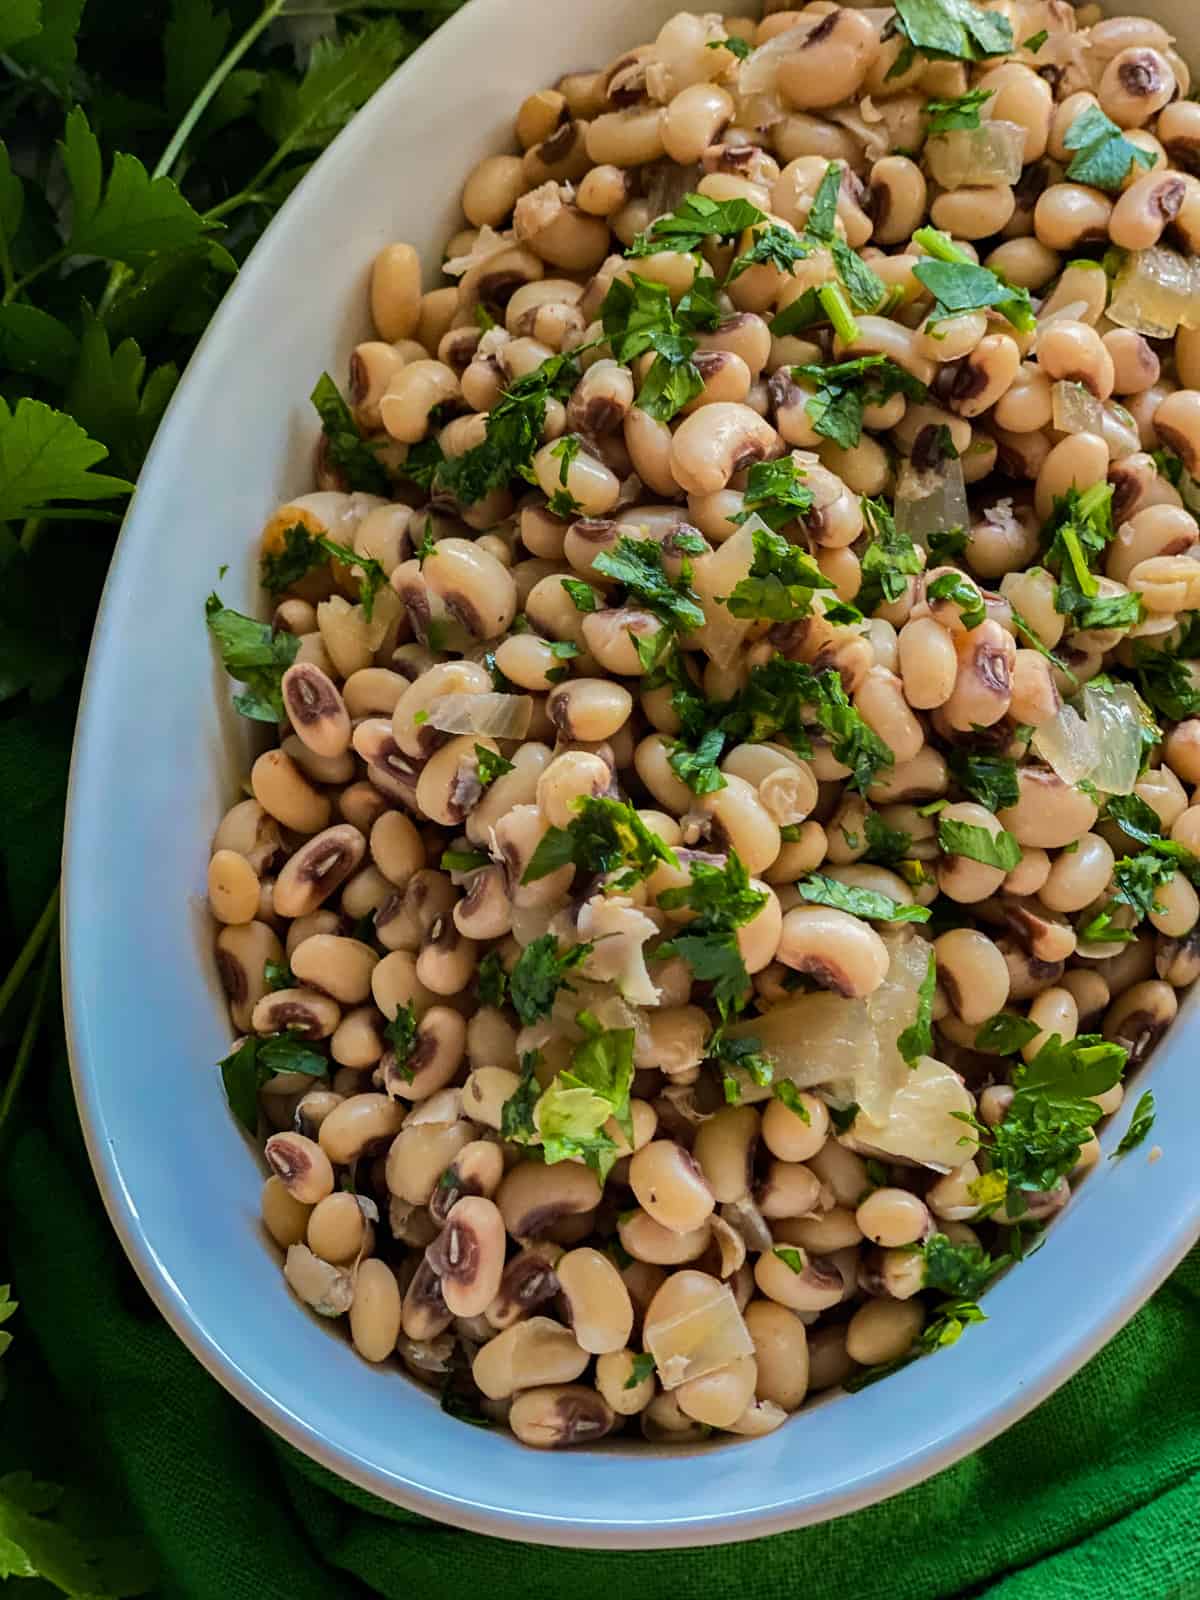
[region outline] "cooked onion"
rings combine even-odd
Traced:
[[[851,1129],[851,1142],[858,1148],[890,1158],[902,1158],[943,1171],[957,1168],[974,1155],[978,1143],[968,1124],[961,1119],[973,1111],[972,1099],[961,1079],[948,1065],[932,1057],[923,1056],[905,1078],[890,1103],[886,1123],[878,1127],[861,1110]]]
[[[512,244],[513,236],[511,231],[502,235],[486,223],[479,231],[470,251],[464,255],[447,259],[440,268],[446,275],[456,277],[462,276],[474,267]]]
[[[933,177],[946,189],[954,189],[968,185],[987,186],[1014,184],[1021,176],[1026,134],[1022,126],[1002,120],[982,121],[977,128],[953,130],[929,136],[923,148],[924,158]]]
[[[728,1365],[743,1356],[753,1354],[754,1346],[730,1288],[713,1281],[712,1293],[700,1303],[667,1320],[647,1324],[644,1343],[655,1362],[658,1377],[664,1389],[669,1390]]]
[[[1053,720],[1037,728],[1031,741],[1034,749],[1066,783],[1075,784],[1084,778],[1106,794],[1131,794],[1138,776],[1143,748],[1144,707],[1132,686],[1125,684],[1101,685],[1087,684],[1071,703],[1065,704]]]
[[[477,734],[498,739],[521,739],[528,731],[532,716],[532,697],[525,695],[512,695],[494,692],[448,694],[433,701],[429,711],[429,727],[455,734]]]
[[[1093,731],[1072,704],[1064,704],[1055,718],[1037,728],[1032,737],[1032,748],[1056,773],[1065,783],[1074,784],[1093,770],[1099,758]]]
[[[721,601],[731,595],[739,581],[749,576],[753,562],[753,533],[755,529],[767,530],[767,526],[756,513],[749,518],[734,535],[709,554],[696,558],[691,585],[705,612],[706,623],[690,635],[689,642],[694,642],[711,656],[718,666],[727,666],[735,659],[752,624],[752,620],[736,618]]]
[[[1188,327],[1200,327],[1200,289],[1193,264],[1179,254],[1162,246],[1154,246],[1148,250],[1130,252],[1115,281],[1107,315],[1112,322],[1152,338],[1172,338],[1181,322]]]
[[[1056,430],[1069,434],[1086,432],[1098,435],[1102,433],[1103,423],[1103,410],[1100,402],[1084,384],[1065,380],[1056,382],[1052,386],[1053,425]]]
[[[917,469],[909,458],[904,461],[896,491],[894,509],[896,528],[927,548],[930,534],[969,526],[970,518],[961,461],[953,457],[934,468]]]

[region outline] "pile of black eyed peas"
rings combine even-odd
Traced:
[[[346,400],[326,395],[314,491],[278,508],[261,538],[271,623],[212,613],[254,646],[225,658],[278,736],[216,832],[208,881],[219,967],[239,1041],[222,1067],[234,1110],[267,1133],[263,1220],[298,1299],[347,1327],[361,1357],[396,1366],[529,1445],[588,1443],[620,1429],[663,1442],[772,1431],[806,1399],[946,1343],[980,1314],[973,1301],[1100,1160],[1094,1125],[1123,1103],[1122,1070],[1145,1059],[1200,970],[1200,633],[1200,179],[1200,115],[1183,62],[1160,24],[1054,0],[1001,0],[956,11],[931,43],[927,2],[865,13],[819,1],[756,19],[679,13],[650,42],[529,96],[516,112],[515,147],[471,171],[437,286],[424,288],[417,251],[399,242],[377,256],[369,290],[375,337],[354,350]]]

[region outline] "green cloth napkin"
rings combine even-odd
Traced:
[[[573,1600],[611,1600],[616,1586],[642,1600],[762,1600],[792,1593],[814,1600],[935,1600],[968,1595],[997,1600],[1195,1600],[1200,1594],[1200,1251],[1194,1255],[1101,1354],[1036,1412],[974,1456],[897,1498],[835,1522],[754,1542],[700,1550],[614,1554],[519,1546],[433,1524],[342,1483],[264,1430],[204,1372],[161,1320],[137,1284],[109,1227],[88,1168],[62,1072],[51,1089],[46,1127],[27,1127],[11,1151],[3,1173],[12,1261],[21,1305],[20,1340],[34,1341],[70,1412],[153,1546],[162,1571],[154,1593],[166,1600],[339,1600],[378,1594],[396,1600],[487,1592],[497,1600],[568,1596]],[[23,1413],[14,1381],[0,1454],[10,1458]]]

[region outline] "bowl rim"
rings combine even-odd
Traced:
[[[1025,1416],[1085,1363],[1135,1312],[1186,1254],[1200,1226],[1200,1181],[1195,1180],[1169,1226],[1153,1239],[1116,1296],[1097,1279],[1030,1356],[1011,1388],[993,1401],[959,1397],[956,1423],[903,1454],[897,1445],[857,1478],[800,1498],[785,1485],[762,1488],[763,1502],[741,1510],[656,1520],[533,1513],[470,1491],[452,1495],[386,1469],[327,1437],[271,1393],[211,1337],[148,1237],[119,1165],[83,1016],[87,999],[82,946],[94,934],[72,910],[87,894],[90,776],[100,761],[105,736],[97,712],[109,659],[119,650],[119,615],[136,580],[139,546],[154,535],[148,492],[140,487],[125,518],[101,599],[82,690],[67,796],[60,923],[64,1013],[73,1082],[88,1154],[111,1222],[144,1287],[171,1328],[205,1369],[260,1421],[313,1461],[368,1492],[438,1521],[496,1537],[586,1548],[629,1549],[671,1548],[756,1538],[845,1515],[900,1492],[953,1464]],[[386,129],[392,108],[416,78],[467,40],[485,8],[499,12],[505,0],[472,0],[418,47],[318,160],[267,228],[200,340],[149,451],[140,482],[148,486],[185,442],[181,399],[217,359],[228,329],[274,267],[268,243],[286,231],[313,191],[333,186]],[[939,1353],[940,1387],[952,1390],[956,1350]],[[920,1362],[885,1387],[909,1382],[917,1394],[928,1385]],[[1108,1154],[1118,1134],[1110,1127],[1103,1141]]]

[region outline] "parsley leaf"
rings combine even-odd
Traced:
[[[697,795],[714,793],[728,785],[717,764],[724,744],[724,735],[720,728],[709,728],[694,749],[681,742],[675,742],[668,756],[669,765],[675,774]]]
[[[1031,332],[1036,325],[1029,290],[1008,284],[992,271],[961,258],[961,253],[948,236],[932,228],[917,229],[914,240],[930,252],[930,257],[916,261],[913,273],[936,300],[931,320],[939,320],[964,312],[993,307],[1020,331]]]
[[[963,627],[968,630],[978,627],[986,618],[986,609],[980,592],[976,585],[959,572],[951,571],[940,575],[927,584],[926,593],[928,599],[948,599],[958,607]]]
[[[929,954],[926,974],[918,989],[916,1016],[913,1023],[902,1031],[897,1040],[897,1048],[910,1066],[915,1066],[920,1057],[933,1054],[932,1012],[934,995],[936,987],[937,967],[936,955],[931,947]]]
[[[772,1253],[788,1267],[791,1272],[798,1275],[803,1273],[805,1269],[805,1262],[803,1252],[797,1248],[785,1246],[775,1246]]]
[[[623,1385],[623,1389],[633,1389],[637,1387],[656,1372],[656,1364],[653,1356],[644,1352],[632,1354],[630,1374]],[[735,41],[744,45],[744,41]],[[727,40],[726,44],[734,42]]]
[[[904,904],[876,891],[847,885],[823,873],[816,872],[797,882],[796,888],[801,897],[809,903],[836,907],[860,918],[898,923],[929,921],[929,909],[913,904]]]
[[[499,1008],[505,1004],[509,980],[498,951],[490,949],[480,962],[477,971],[477,995],[480,1005]]]
[[[673,212],[658,218],[645,233],[638,235],[626,255],[635,258],[662,252],[693,253],[710,237],[729,238],[770,219],[758,208],[743,198],[718,201],[696,193],[688,193]]]
[[[931,59],[951,59],[971,61],[1010,54],[1014,47],[1012,28],[1006,17],[995,12],[981,10],[967,0],[897,0],[894,27],[908,42],[909,52],[916,51]],[[907,71],[898,61],[892,72]]]
[[[949,769],[956,783],[973,799],[993,813],[1016,804],[1019,798],[1016,763],[1012,758],[994,755],[978,755],[960,749],[951,751],[948,760]]]
[[[975,1048],[983,1052],[1004,1055],[1014,1055],[1039,1034],[1039,1028],[1026,1018],[1007,1011],[1000,1011],[983,1023],[976,1032]]]
[[[911,835],[904,831],[890,827],[877,812],[867,811],[864,828],[868,848],[864,860],[887,866],[893,866],[908,856],[912,842]]]
[[[636,405],[657,420],[667,421],[691,399],[703,391],[703,378],[692,359],[697,343],[691,335],[697,328],[715,328],[721,319],[713,280],[699,279],[675,307],[665,286],[631,274],[631,282],[615,278],[600,308],[602,326],[616,360],[630,364],[641,354],[654,351],[657,356],[638,394]]]
[[[329,1064],[325,1057],[310,1048],[304,1040],[290,1032],[265,1036],[251,1036],[243,1039],[235,1049],[219,1063],[228,1102],[236,1118],[253,1135],[258,1129],[258,1094],[265,1083],[277,1074],[294,1072],[316,1077],[328,1076]]]
[[[898,392],[916,400],[925,399],[927,387],[886,356],[870,355],[833,365],[808,364],[792,368],[793,377],[812,379],[819,386],[804,407],[816,432],[846,449],[854,448],[861,438],[864,407],[882,404]]]
[[[104,445],[91,438],[71,416],[25,396],[18,400],[14,410],[0,397],[0,522],[23,521],[58,500],[110,499],[132,492],[133,484],[123,479],[93,472],[91,468],[109,455]]]
[[[627,888],[651,874],[660,862],[678,868],[678,859],[659,836],[646,827],[631,804],[604,797],[582,796],[573,803],[579,815],[567,828],[551,827],[539,842],[521,880],[525,883],[533,882],[570,863],[585,870],[589,874],[605,874],[620,867],[624,869],[616,881],[617,888]]]
[[[753,230],[751,247],[736,257],[724,279],[727,286],[750,267],[761,264],[770,265],[783,272],[790,272],[795,263],[809,256],[809,247],[793,230],[778,223],[769,223],[765,228],[757,227]]]
[[[935,135],[957,130],[972,130],[981,127],[980,108],[995,91],[978,89],[950,99],[936,99],[927,101],[924,110],[929,119],[928,134]]]
[[[476,871],[489,864],[490,857],[484,852],[480,851],[446,850],[441,853],[439,865],[441,870],[445,872],[463,874]]]
[[[806,234],[823,244],[828,244],[835,238],[838,204],[843,183],[842,168],[835,162],[828,162],[806,219]]]
[[[754,463],[749,469],[741,509],[729,519],[739,525],[757,515],[773,532],[810,511],[813,504],[812,492],[804,482],[805,472],[793,455],[789,454],[775,461]]]
[[[730,850],[722,867],[697,860],[690,863],[690,884],[661,892],[657,901],[664,910],[687,908],[696,914],[683,930],[658,949],[662,956],[679,955],[688,962],[698,980],[713,984],[713,997],[723,1017],[740,1007],[749,988],[749,979],[736,937],[736,930],[750,921],[767,901],[765,892],[752,888],[748,872],[735,851]]]
[[[477,777],[481,786],[485,789],[498,778],[514,770],[514,764],[496,752],[476,743],[474,747]]]
[[[727,1069],[722,1079],[726,1103],[736,1104],[741,1102],[742,1081],[735,1073],[744,1073],[758,1086],[767,1086],[773,1081],[773,1062],[764,1054],[761,1040],[751,1034],[734,1037],[727,1034],[723,1020],[708,1041],[707,1058]]]
[[[685,631],[701,627],[704,622],[704,612],[688,584],[686,573],[678,580],[669,579],[664,569],[663,546],[653,539],[638,539],[621,533],[614,550],[601,552],[592,560],[595,570],[618,582],[644,606],[671,628]]]
[[[785,1107],[796,1115],[807,1125],[811,1126],[811,1115],[802,1097],[801,1092],[790,1079],[775,1079],[772,1085],[772,1095],[783,1103]]]
[[[264,965],[264,981],[268,992],[274,992],[295,986],[295,979],[290,967],[286,962],[280,963],[268,961]]]
[[[412,1004],[401,1003],[394,1018],[386,1024],[383,1033],[389,1047],[393,1051],[395,1068],[406,1081],[411,1082],[413,1078],[413,1069],[409,1063],[415,1046],[418,1025],[415,1008]]]
[[[555,935],[549,933],[532,941],[524,947],[509,976],[511,1001],[523,1025],[529,1026],[550,1012],[559,988],[564,986],[571,988],[566,979],[567,973],[584,962],[594,946],[588,943],[571,946],[561,953]]]
[[[281,691],[282,676],[295,659],[300,645],[299,638],[225,607],[215,594],[210,594],[205,605],[206,623],[218,645],[225,670],[236,680],[246,685],[247,693],[235,695],[233,703],[240,714],[250,719],[276,723],[286,720]]]
[[[863,498],[863,512],[873,537],[860,558],[862,581],[856,600],[862,610],[869,615],[882,602],[894,602],[906,591],[908,577],[919,575],[923,569],[921,556],[910,536],[897,530],[891,510],[883,499]]]
[[[1135,162],[1148,169],[1154,166],[1154,156],[1124,137],[1120,128],[1105,115],[1098,105],[1087,106],[1074,120],[1063,137],[1064,148],[1075,153],[1067,170],[1066,179],[1112,192],[1120,190]]]
[[[1146,1139],[1155,1121],[1156,1111],[1154,1096],[1151,1091],[1147,1091],[1138,1099],[1129,1127],[1117,1146],[1110,1159],[1121,1157],[1137,1147]]]
[[[804,550],[768,527],[752,530],[753,559],[749,575],[738,581],[731,595],[722,599],[733,616],[743,619],[795,620],[810,615],[814,590],[830,590],[834,586]]]
[[[1143,699],[1154,709],[1170,720],[1181,721],[1200,713],[1200,663],[1192,659],[1200,644],[1185,636],[1174,650],[1156,649],[1139,640],[1134,642],[1133,661],[1139,691]]]
[[[501,1110],[501,1135],[503,1139],[518,1142],[527,1142],[535,1135],[534,1108],[542,1092],[535,1070],[540,1058],[537,1051],[523,1053],[521,1060],[521,1075],[518,1087],[504,1103]]]
[[[269,593],[277,594],[294,586],[310,571],[332,558],[358,574],[359,598],[366,620],[371,621],[375,597],[387,584],[387,576],[381,563],[323,535],[313,535],[301,522],[283,530],[283,549],[265,553],[260,564],[260,582]]]
[[[938,1232],[930,1236],[920,1248],[924,1259],[924,1286],[959,1298],[976,1299],[1009,1260],[1007,1256],[993,1260],[978,1244],[953,1244],[945,1234]]]
[[[389,498],[391,493],[390,480],[373,447],[364,439],[349,407],[329,374],[323,371],[312,392],[310,399],[320,418],[326,443],[327,460],[344,477],[347,489]]]
[[[603,1128],[612,1117],[631,1141],[632,1135],[629,1106],[629,1093],[633,1077],[634,1029],[604,1030],[583,1012],[578,1019],[588,1030],[588,1036],[574,1051],[570,1068],[559,1073],[538,1101],[535,1115],[546,1163],[581,1158],[604,1182],[617,1156],[617,1146]]]
[[[561,584],[570,597],[577,611],[581,613],[591,613],[600,609],[600,600],[597,592],[592,586],[581,580],[563,577]]]
[[[1009,872],[1021,861],[1021,849],[1014,836],[1003,830],[993,835],[987,828],[940,816],[938,824],[939,846],[948,855],[957,855]]]
[[[824,671],[815,676],[816,712],[818,721],[830,738],[831,751],[835,759],[852,770],[847,786],[865,792],[880,771],[892,766],[895,760],[891,749],[850,703],[837,671]]]

